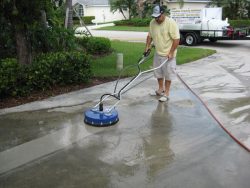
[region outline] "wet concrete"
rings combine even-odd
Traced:
[[[126,92],[118,107],[120,121],[114,126],[102,128],[91,127],[83,123],[83,111],[94,105],[98,100],[101,94],[112,91],[114,83],[109,83],[80,91],[17,107],[0,111],[1,124],[0,128],[1,135],[0,170],[0,187],[88,187],[163,187],[208,188],[212,187],[239,188],[248,188],[250,183],[250,158],[249,153],[232,140],[219,126],[197,99],[178,80],[174,80],[170,100],[166,103],[159,103],[157,98],[148,94],[154,89],[155,79],[151,77],[139,85]],[[15,134],[19,141],[12,143]],[[6,134],[11,136],[2,136]]]
[[[250,46],[250,41],[221,41],[216,44],[206,43],[199,47],[211,48],[217,50],[217,54],[201,60],[188,64],[179,67],[179,73],[186,82],[204,100],[212,111],[229,132],[241,142],[250,150],[250,62],[249,60],[250,56],[249,52]]]

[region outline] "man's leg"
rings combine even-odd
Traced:
[[[176,73],[175,74],[176,64],[176,59],[174,58],[170,60],[167,63],[167,65],[164,70],[165,78],[165,95],[168,96],[169,96],[170,93],[171,81],[174,77]]]
[[[160,102],[164,102],[169,100],[168,95],[169,97],[170,88],[171,84],[171,80],[165,80],[165,84],[163,85],[165,85],[165,89],[164,96],[162,96],[159,100]]]
[[[164,91],[164,87],[163,89],[164,83],[163,85],[164,79],[162,78],[157,78],[158,82],[158,91]]]
[[[168,96],[169,96],[170,88],[171,84],[171,80],[165,80],[165,95]]]

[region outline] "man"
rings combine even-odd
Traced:
[[[159,66],[163,62],[168,59],[165,65],[158,69],[154,71],[154,74],[157,79],[158,83],[158,90],[154,91],[157,96],[161,96],[159,100],[161,102],[166,102],[169,98],[169,93],[171,84],[171,80],[175,74],[176,64],[176,59],[177,47],[179,43],[180,38],[179,29],[175,21],[172,19],[164,15],[164,9],[158,5],[154,7],[152,16],[153,18],[150,23],[148,36],[147,36],[145,52],[147,52],[151,45],[152,40],[155,46],[155,51],[153,63],[154,68]]]

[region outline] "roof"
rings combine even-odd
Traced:
[[[77,3],[88,6],[95,5],[109,5],[109,0],[72,0],[72,4],[75,5]]]

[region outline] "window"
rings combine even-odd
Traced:
[[[84,12],[83,5],[79,5],[78,8],[78,13],[80,17],[83,17],[84,16]]]

